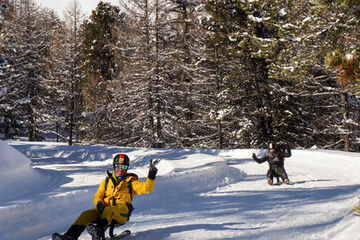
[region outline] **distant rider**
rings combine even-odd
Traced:
[[[286,157],[290,157],[291,155],[291,151],[289,147],[283,147],[274,145],[276,144],[270,143],[269,146],[269,150],[267,154],[263,157],[261,158],[257,158],[256,154],[254,152],[252,156],[254,160],[258,163],[262,163],[266,161],[268,161],[269,165],[269,169],[267,172],[267,181],[269,185],[273,185],[273,177],[275,177],[279,176],[285,184],[289,184],[291,182],[290,181],[284,167],[284,158]]]

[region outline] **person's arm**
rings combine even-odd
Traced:
[[[155,180],[150,180],[152,179],[147,178],[146,182],[142,182],[137,180],[134,180],[131,182],[135,195],[141,195],[148,194],[154,191],[155,185]]]
[[[146,182],[141,182],[137,180],[133,181],[132,182],[133,189],[135,193],[135,194],[139,195],[148,194],[154,191],[155,184],[155,180],[157,172],[158,171],[156,167],[155,168],[156,160],[153,164],[153,160],[150,160],[150,168],[148,174],[148,176]]]
[[[100,184],[97,191],[94,196],[93,201],[93,203],[98,209],[98,205],[100,201],[101,202],[105,208],[105,203],[103,202],[105,194],[105,180],[103,180]],[[100,205],[99,207],[101,207]]]
[[[265,156],[262,158],[257,158],[256,154],[254,153],[253,152],[252,157],[257,163],[262,163],[268,160],[268,158],[269,157]]]

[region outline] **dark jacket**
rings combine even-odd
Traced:
[[[262,163],[266,161],[268,161],[270,169],[276,169],[274,168],[284,167],[284,159],[285,157],[289,157],[291,156],[291,152],[290,148],[285,148],[284,151],[280,150],[281,151],[269,152],[262,158],[257,158],[255,154],[252,155],[253,159],[258,163]]]

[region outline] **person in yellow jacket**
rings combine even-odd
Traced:
[[[133,209],[131,202],[135,195],[139,195],[148,194],[154,191],[155,179],[157,173],[157,169],[155,166],[155,162],[150,161],[150,168],[146,182],[139,182],[136,174],[130,173],[127,172],[130,164],[130,158],[125,154],[117,154],[113,159],[114,174],[107,171],[107,177],[101,182],[97,191],[94,197],[93,202],[96,207],[82,212],[75,222],[71,226],[63,236],[55,232],[52,236],[52,240],[76,240],[86,228],[93,240],[97,240],[104,239],[104,233],[106,229],[111,223],[115,223],[119,225],[123,225],[128,221]]]

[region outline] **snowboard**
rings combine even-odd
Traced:
[[[130,235],[131,233],[131,231],[129,230],[124,230],[123,232],[117,235],[116,235],[113,237],[106,238],[106,240],[116,240],[123,239]]]

